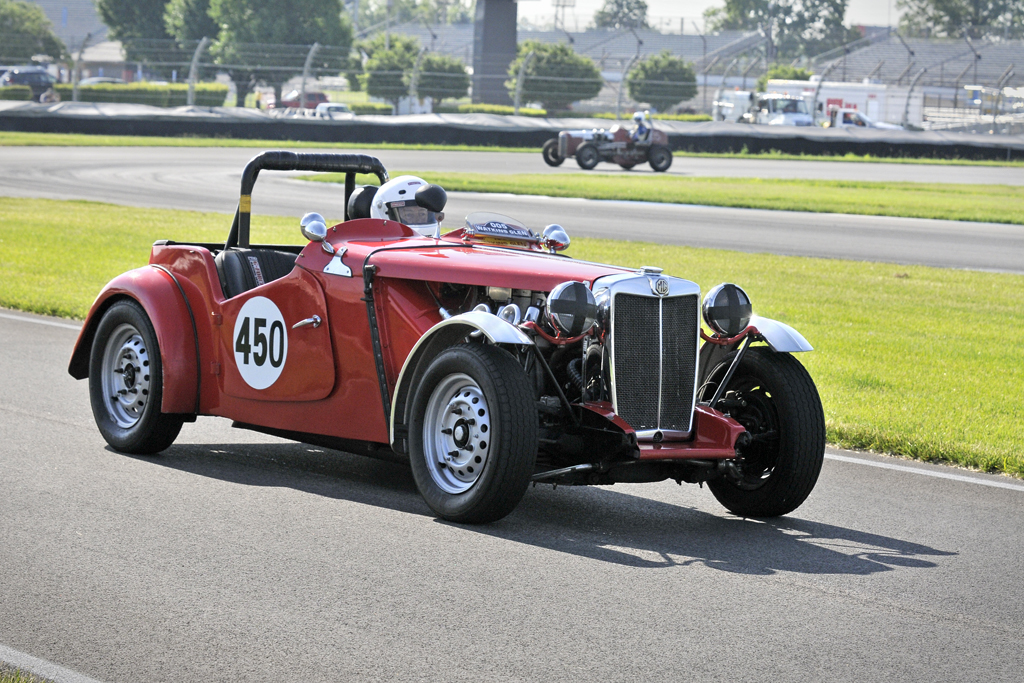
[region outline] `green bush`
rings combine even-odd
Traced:
[[[349,107],[356,115],[390,115],[394,112],[392,104],[363,102],[365,103],[350,103]]]
[[[647,102],[660,111],[664,111],[681,102],[693,98],[697,92],[696,77],[693,65],[671,54],[667,49],[658,54],[651,56],[637,63],[629,72],[626,78],[626,85],[630,97],[636,102]]]
[[[510,78],[505,83],[510,97],[514,99],[521,66],[532,51],[533,55],[525,70],[521,94],[523,102],[540,102],[547,111],[565,110],[574,102],[595,98],[602,89],[603,81],[597,65],[588,57],[578,54],[567,44],[546,44],[535,41],[525,41],[518,44],[517,58],[509,65],[508,72]]]
[[[120,103],[142,104],[161,107],[185,106],[187,100],[188,84],[152,84],[143,82],[126,84],[102,84],[79,87],[78,100],[82,102]],[[198,83],[195,90],[195,101],[197,106],[222,106],[227,96],[228,89],[226,85],[215,83]],[[59,84],[54,86],[62,101],[71,101],[73,97],[73,88],[71,84]]]
[[[30,87],[17,85],[13,86],[0,87],[0,100],[9,100],[28,101],[32,99],[32,92]]]
[[[462,104],[453,106],[446,105],[434,107],[433,111],[436,113],[482,113],[502,115],[514,115],[514,107],[506,105],[480,104]],[[547,116],[547,111],[543,109],[520,107],[519,114],[521,116],[543,117]]]

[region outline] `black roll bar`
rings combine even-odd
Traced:
[[[238,247],[248,248],[250,244],[251,193],[260,171],[265,170],[331,172],[345,173],[344,219],[348,221],[348,200],[355,188],[355,174],[375,174],[382,184],[388,181],[388,174],[380,160],[373,156],[357,154],[297,153],[286,151],[265,151],[249,161],[242,174],[240,199],[225,248]]]

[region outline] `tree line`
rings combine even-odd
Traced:
[[[466,96],[470,82],[465,65],[456,58],[428,52],[412,37],[378,31],[393,22],[464,23],[472,22],[474,0],[367,0],[347,5],[341,0],[94,0],[111,38],[123,42],[127,61],[145,63],[150,70],[169,78],[172,69],[188,63],[199,39],[211,39],[208,50],[215,64],[235,81],[240,103],[258,83],[271,85],[280,99],[282,84],[295,75],[295,64],[303,62],[312,43],[328,46],[317,52],[311,66],[318,72],[345,73],[353,89],[365,88],[370,95],[394,102],[410,92],[437,100]],[[848,0],[725,0],[723,5],[706,11],[706,31],[736,30],[761,31],[768,64],[817,55],[856,39],[860,34],[844,24]],[[516,59],[509,65],[507,86],[511,96],[518,91],[524,102],[540,102],[548,110],[564,110],[573,102],[595,97],[603,85],[597,65],[565,44],[549,44],[521,42]],[[951,37],[1024,37],[1024,0],[896,0],[901,12],[900,29],[905,35]],[[0,0],[0,38],[5,58],[27,60],[39,54],[62,60],[69,55],[39,6],[22,0]],[[624,80],[630,97],[664,111],[697,93],[694,66],[666,52],[637,62]],[[606,0],[593,19],[595,28],[621,30],[649,27],[645,0]],[[374,32],[371,38],[356,40],[355,25]]]

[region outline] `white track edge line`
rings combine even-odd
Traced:
[[[1024,492],[1024,485],[947,473],[900,465],[826,453],[824,458],[841,462],[863,465],[921,475],[998,488],[1002,488]]]
[[[79,331],[81,331],[81,325],[75,325],[67,323],[63,323],[31,317],[24,315],[14,315],[0,312],[0,318],[8,319],[18,321],[44,325]]]
[[[13,649],[0,644],[0,661],[35,676],[53,681],[57,683],[102,683],[97,680],[53,663]]]

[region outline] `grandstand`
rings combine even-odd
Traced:
[[[697,64],[698,68],[715,60],[719,62],[734,55],[748,51],[763,41],[757,32],[727,31],[702,37],[696,34],[665,34],[652,30],[594,30],[582,32],[546,31],[519,29],[517,41],[535,40],[544,43],[571,43],[574,50],[593,59],[602,71],[618,71],[625,67],[638,53],[642,58],[667,50]],[[467,64],[473,64],[473,24],[431,25],[405,23],[392,26],[390,32],[413,36],[432,51],[460,58]]]
[[[830,79],[853,82],[867,78],[889,84],[907,85],[922,69],[928,69],[919,81],[920,85],[957,88],[967,84],[995,86],[1011,65],[1016,65],[1015,72],[1003,85],[1018,86],[1024,84],[1024,41],[984,39],[968,43],[965,39],[925,39],[903,38],[893,31],[878,41],[837,56],[835,50],[813,60],[815,71],[823,71],[829,64],[835,64]]]

